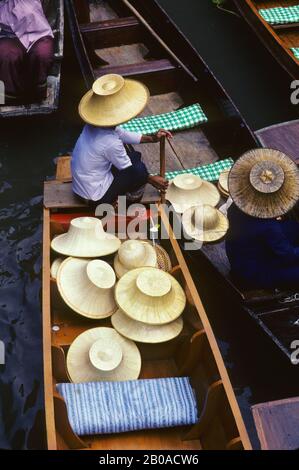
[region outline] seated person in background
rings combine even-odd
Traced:
[[[227,255],[231,265],[232,276],[245,287],[254,289],[291,288],[299,286],[299,223],[294,220],[287,220],[280,218],[289,212],[299,199],[299,177],[298,170],[294,162],[282,153],[267,149],[261,149],[248,152],[237,161],[231,171],[229,178],[229,190],[234,203],[228,208],[229,229],[226,240],[226,247]]]
[[[148,90],[143,84],[133,80],[125,79],[118,75],[110,74],[101,77],[94,83],[93,88],[82,99],[79,106],[79,112],[81,117],[86,123],[73,151],[72,162],[73,192],[94,207],[102,203],[115,204],[118,197],[130,193],[135,193],[129,202],[138,202],[142,197],[145,184],[150,183],[159,190],[164,192],[169,184],[165,179],[159,176],[150,176],[144,164],[141,160],[141,153],[134,151],[127,151],[124,144],[133,144],[157,142],[163,136],[172,137],[168,131],[161,130],[151,137],[140,133],[126,131],[116,126],[127,121],[139,114],[145,108],[149,95]]]
[[[5,90],[5,104],[40,101],[46,98],[47,88],[47,77],[54,58],[54,46],[53,33],[43,11],[41,0],[0,0],[0,80],[4,82]]]

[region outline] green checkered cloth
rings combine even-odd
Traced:
[[[284,7],[278,7],[267,9],[260,9],[259,14],[263,17],[265,21],[272,25],[281,24],[295,23],[299,22],[299,4],[294,6]]]
[[[171,131],[181,130],[191,128],[208,121],[207,117],[199,104],[193,104],[193,105],[174,111],[167,113],[147,116],[140,118],[135,118],[120,126],[127,131],[140,132],[147,135],[154,134],[160,129]]]
[[[296,58],[297,59],[299,60],[299,47],[292,47],[291,50]]]
[[[177,175],[189,173],[199,176],[203,179],[207,181],[217,181],[222,171],[226,170],[231,168],[234,162],[231,158],[227,158],[229,159],[220,160],[216,162],[206,165],[201,166],[194,168],[167,172],[165,175],[166,179],[171,180],[177,176]]]

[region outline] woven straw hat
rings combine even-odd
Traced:
[[[127,272],[117,283],[115,291],[115,296],[118,306],[132,319],[145,323],[153,325],[160,325],[170,323],[179,317],[185,308],[186,298],[184,291],[176,279],[168,273],[164,272],[157,268],[144,267]]]
[[[146,86],[136,80],[126,79],[119,75],[113,74],[109,74],[101,77],[95,81],[91,90],[84,95],[79,104],[79,113],[82,119],[87,123],[95,126],[108,127],[116,126],[133,118],[140,114],[147,104],[149,97],[149,92]]]
[[[64,260],[64,258],[59,257],[54,260],[51,266],[50,273],[52,278],[55,279],[57,278],[57,274],[59,269],[61,265]]]
[[[228,179],[230,170],[228,169],[227,169],[220,173],[218,184],[219,185],[217,185],[220,192],[224,197],[228,197],[229,196]]]
[[[115,236],[104,231],[101,221],[94,217],[79,217],[72,220],[67,233],[59,235],[52,240],[51,245],[52,249],[57,252],[66,256],[87,257],[87,258],[105,256],[116,252],[119,248],[121,244],[120,240]]]
[[[229,227],[228,219],[217,209],[208,205],[201,206],[195,206],[190,208],[185,211],[182,218],[182,222],[184,229],[189,236],[201,242],[212,242],[217,241],[224,237]]]
[[[167,251],[161,246],[157,244],[156,243],[154,247],[156,252],[157,258],[157,262],[159,269],[164,270],[162,271],[170,272],[172,269],[172,263],[169,255]]]
[[[141,368],[141,358],[140,353],[135,343],[123,337],[116,331],[112,328],[102,327],[87,330],[78,336],[70,346],[67,356],[67,369],[72,382],[79,383],[83,382],[106,381],[117,381],[134,380],[138,378]]]
[[[152,245],[146,242],[138,240],[127,240],[120,247],[118,252],[115,257],[114,262],[114,267],[116,274],[118,278],[122,277],[125,273],[132,269],[145,266],[150,266],[154,267],[157,266],[157,255],[155,250]]]
[[[192,206],[199,204],[207,204],[215,206],[219,203],[220,195],[216,187],[211,183],[201,179],[199,176],[187,173],[176,176],[170,183],[166,193],[166,199],[171,202],[176,212],[180,213]]]
[[[106,318],[112,315],[117,309],[114,297],[114,287],[116,280],[115,273],[109,264],[101,260],[88,260],[69,257],[61,265],[58,271],[57,278],[57,283],[60,294],[67,305],[73,310],[83,316],[94,319],[99,319]]]
[[[283,215],[293,208],[299,198],[299,172],[295,163],[287,156],[283,153],[279,151],[271,149],[256,149],[247,152],[236,161],[229,174],[229,191],[232,198],[236,205],[243,211],[249,215],[260,218],[274,218]]]
[[[129,318],[125,313],[120,310],[118,310],[111,318],[112,325],[121,335],[134,341],[144,343],[155,344],[169,341],[177,337],[181,332],[183,328],[183,319],[180,317],[172,322],[164,325],[149,325]]]

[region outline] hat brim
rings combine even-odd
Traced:
[[[88,124],[101,127],[113,127],[124,123],[138,116],[144,109],[148,102],[150,94],[148,89],[143,83],[130,79],[126,79],[123,87],[120,91],[113,95],[103,96],[95,95],[93,90],[88,91],[81,100],[79,106],[79,116]]]
[[[226,234],[228,230],[229,226],[229,222],[226,216],[216,209],[219,217],[217,227],[213,228],[213,230],[203,230],[199,231],[195,226],[192,221],[195,207],[191,207],[184,212],[182,218],[182,223],[185,231],[188,236],[192,238],[201,242],[215,242],[221,240]]]
[[[196,205],[202,204],[206,204],[210,205],[214,207],[217,206],[220,200],[220,194],[218,190],[215,185],[209,182],[203,180],[201,185],[199,188],[192,190],[184,191],[176,187],[172,179],[170,183],[166,193],[166,198],[172,205],[176,212],[182,213],[189,208]]]
[[[251,216],[264,219],[280,217],[290,211],[299,200],[299,171],[296,164],[288,156],[277,150],[263,148],[249,151],[242,155],[234,164],[229,174],[229,192],[235,204],[245,213]],[[275,192],[269,193],[262,193],[256,190],[250,182],[250,173],[254,165],[264,161],[269,161],[280,166],[283,170],[284,174],[284,181],[280,189]]]
[[[178,336],[181,332],[183,328],[183,321],[181,317],[166,325],[150,325],[136,321],[128,317],[125,313],[119,310],[111,317],[112,326],[123,336],[137,342],[152,344],[156,344],[170,341]]]
[[[157,257],[156,250],[147,242],[141,242],[143,243],[146,250],[146,254],[144,263],[142,267],[156,267],[157,265]],[[114,260],[114,269],[116,274],[118,278],[120,278],[129,271],[132,269],[126,267],[120,262],[119,257],[118,253],[117,253]]]
[[[56,252],[65,256],[71,256],[81,258],[89,258],[96,257],[107,256],[116,252],[119,248],[121,244],[120,240],[115,236],[106,232],[104,238],[95,238],[94,242],[92,243],[77,245],[74,247],[69,243],[68,234],[67,233],[56,236],[51,243],[51,248]]]
[[[89,280],[87,276],[87,264],[93,260],[74,258],[69,257],[61,265],[57,274],[57,286],[61,296],[65,303],[75,312],[85,317],[93,319],[103,319],[109,317],[118,309],[114,298],[114,289],[102,290],[93,285]]]
[[[139,377],[141,369],[141,355],[135,343],[125,338],[112,328],[102,327],[87,330],[78,336],[70,346],[67,356],[67,369],[71,380],[75,383],[102,381],[116,381],[135,380]],[[108,339],[111,338],[111,341],[115,341],[120,345],[123,355],[122,361],[118,367],[111,371],[101,371],[96,369],[90,362],[89,353],[90,348],[94,342],[102,338]]]
[[[169,323],[177,319],[182,313],[186,304],[186,296],[183,289],[175,278],[168,273],[164,274],[168,276],[171,283],[171,289],[169,293],[161,297],[151,297],[144,294],[138,290],[136,283],[137,278],[144,270],[155,269],[159,268],[137,268],[126,273],[118,282],[115,289],[115,298],[118,306],[122,310],[132,319],[145,323],[153,325],[161,325]]]

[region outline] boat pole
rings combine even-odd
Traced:
[[[191,71],[178,57],[161,38],[145,19],[131,3],[127,0],[122,0],[124,4],[128,7],[137,18],[148,30],[155,38],[159,43],[167,52],[179,65],[193,80],[197,82],[199,80],[198,79]]]
[[[165,178],[166,166],[165,148],[166,146],[166,136],[162,136],[160,142],[160,173],[161,177]],[[164,204],[166,200],[165,197],[165,192],[161,192],[161,203]]]

